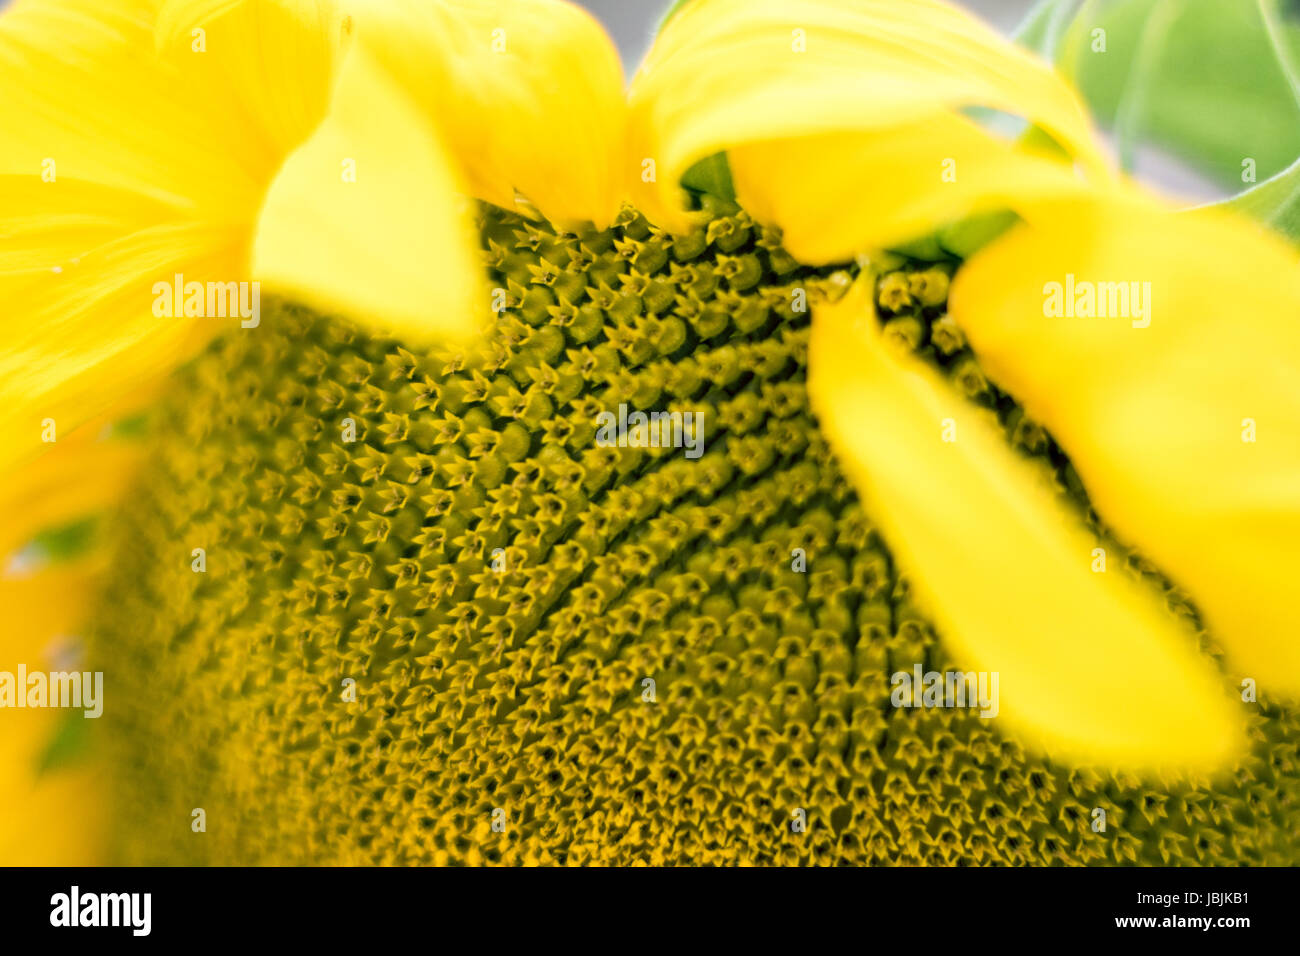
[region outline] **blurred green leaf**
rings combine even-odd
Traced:
[[[1038,53],[1046,59],[1055,60],[1056,49],[1065,28],[1076,13],[1080,0],[1039,0],[1014,32],[1012,37],[1022,45]]]
[[[1077,85],[1100,124],[1115,130],[1125,153],[1137,139],[1164,147],[1224,187],[1238,189],[1253,182],[1246,174],[1248,165],[1258,179],[1265,179],[1288,167],[1300,154],[1300,103],[1286,64],[1300,62],[1300,23],[1293,5],[1284,9],[1273,0],[1094,0],[1079,5],[1069,0],[1049,0],[1035,8],[1018,34],[1023,44],[1048,56]],[[1070,26],[1061,33],[1060,20],[1069,15]]]
[[[1227,208],[1234,209],[1267,225],[1286,236],[1296,244],[1300,244],[1300,160],[1281,174],[1237,196],[1223,204]]]

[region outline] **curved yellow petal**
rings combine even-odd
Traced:
[[[13,175],[0,173],[0,275],[7,279],[49,276],[50,283],[61,283],[63,269],[78,264],[83,256],[124,236],[168,218],[168,207],[147,197],[84,180],[65,179],[45,183],[38,175]]]
[[[67,712],[45,708],[4,709],[0,741],[0,866],[96,865],[104,862],[106,811],[99,768],[92,763],[42,771],[41,758]],[[6,628],[0,640],[0,669],[13,673],[20,662],[30,671],[68,668],[59,659],[68,638],[82,624],[100,567],[96,561],[48,568],[33,577],[0,578],[0,605],[6,608]]]
[[[1240,677],[1253,677],[1264,690],[1300,696],[1300,643],[1297,639],[1295,585],[1300,566],[1300,256],[1280,241],[1249,224],[1209,211],[1174,213],[1133,199],[1101,198],[1055,205],[1033,227],[1021,226],[968,262],[953,284],[950,308],[989,373],[1051,431],[1073,462],[1100,516],[1189,592]],[[1088,300],[1109,317],[1083,317]]]
[[[226,281],[241,278],[246,256],[240,229],[181,222],[150,222],[159,217],[157,204],[131,193],[74,180],[45,183],[33,176],[0,176],[0,297],[7,305],[0,319],[0,400],[9,411],[0,423],[0,473],[50,447],[49,439],[70,435],[79,425],[123,404],[129,395],[153,386],[218,331],[239,319],[201,319],[155,315],[155,282],[171,288],[178,273],[188,281]]]
[[[1195,640],[1142,586],[1118,573],[1094,574],[1090,568],[1094,540],[1054,495],[1045,477],[1009,449],[998,430],[918,361],[890,355],[874,325],[870,291],[860,283],[843,301],[815,312],[810,350],[809,390],[821,425],[896,557],[961,667],[999,673],[1000,713],[996,716],[1032,743],[1072,762],[1138,769],[1209,769],[1223,764],[1244,741],[1241,719],[1218,686],[1218,675],[1196,649]]]
[[[1107,167],[1093,140],[1084,109],[1072,91],[1053,71],[954,6],[929,0],[710,0],[686,5],[665,27],[631,88],[631,162],[656,161],[655,183],[637,191],[637,205],[673,229],[684,228],[677,183],[689,165],[714,153],[728,150],[744,206],[761,209],[778,202],[793,178],[821,178],[819,190],[846,196],[889,189],[888,175],[907,159],[885,136],[901,126],[919,167],[903,186],[931,193],[943,187],[934,147],[951,134],[968,147],[971,132],[944,118],[965,107],[985,107],[1016,115],[1044,127],[1080,163],[1102,178]],[[778,226],[797,232],[827,225],[824,218],[801,213],[794,203],[784,203]],[[858,249],[881,244],[870,219],[856,218]],[[987,166],[982,172],[999,192],[1006,182]],[[920,131],[930,122],[934,139],[928,143]],[[1016,157],[1002,149],[997,158],[1006,161]],[[775,158],[780,170],[764,168]],[[889,196],[877,198],[888,211]],[[638,167],[630,171],[638,187]],[[870,164],[879,155],[880,170]]]
[[[155,284],[162,281],[170,290],[178,273],[188,281],[226,281],[241,278],[246,256],[240,229],[179,221],[151,224],[158,206],[134,194],[73,180],[44,183],[34,176],[0,176],[0,298],[6,306],[0,317],[0,401],[8,411],[0,423],[0,474],[46,450],[83,424],[128,401],[130,395],[151,388],[218,331],[239,320],[155,315]]]
[[[159,0],[125,0],[111,5],[92,0],[27,0],[0,15],[0,280],[0,320],[0,399],[8,410],[0,429],[0,473],[43,450],[49,422],[60,435],[124,402],[132,392],[151,387],[225,325],[220,318],[198,320],[156,313],[156,283],[245,281],[251,229],[266,186],[285,155],[319,120],[325,108],[339,24],[327,14],[333,4],[283,0],[211,12],[202,47],[155,48]]]
[[[603,227],[616,215],[622,198],[625,106],[622,71],[615,48],[596,21],[577,6],[558,0],[377,0],[353,6],[356,40],[369,48],[425,114],[435,120],[459,162],[472,195],[505,208],[515,207],[516,191],[551,221],[590,220]]]
[[[154,46],[154,0],[127,0],[113,5],[91,0],[24,0],[0,16],[0,134],[0,173],[32,175],[55,183],[73,179],[100,184],[165,202],[179,213],[195,213],[216,221],[250,218],[278,160],[269,154],[260,125],[251,120],[253,104],[241,101],[221,65],[244,56],[238,48],[259,43],[255,37],[234,37],[206,52],[159,56]]]
[[[258,225],[254,254],[253,273],[268,285],[323,310],[343,312],[358,320],[426,342],[432,336],[464,337],[478,330],[490,304],[471,223],[469,204],[432,119],[369,48],[359,43],[346,58],[329,115],[306,144],[290,157],[270,188]]]
[[[156,11],[154,22],[154,35],[158,49],[163,52],[184,47],[193,52],[199,38],[194,31],[205,31],[209,24],[225,14],[249,2],[249,0],[154,0]]]
[[[176,213],[199,216],[208,222],[251,222],[267,183],[284,158],[319,123],[328,102],[342,28],[336,0],[274,0],[215,3],[192,0],[23,0],[0,18],[0,172],[39,176],[52,183],[73,179],[105,185],[168,203]],[[189,24],[203,35],[191,38]]]
[[[990,135],[957,114],[934,114],[923,120],[868,133],[832,133],[737,146],[728,153],[738,199],[757,220],[782,225],[784,248],[807,265],[842,262],[867,248],[891,246],[932,232],[936,227],[978,213],[1007,208],[1031,216],[1042,198],[1081,193],[1089,186],[1067,166],[1054,159],[1034,155]]]
[[[260,156],[262,186],[291,150],[303,142],[321,120],[327,107],[345,32],[340,0],[156,0],[160,5],[154,21],[155,42],[163,60],[187,80],[184,92],[192,110],[198,110],[218,125],[209,135],[233,134],[239,139],[220,144],[228,150]]]

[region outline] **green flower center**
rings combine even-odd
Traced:
[[[890,673],[951,667],[817,430],[804,387],[810,309],[846,288],[853,271],[801,267],[744,214],[718,215],[687,238],[670,239],[629,210],[611,230],[572,236],[487,208],[481,231],[502,310],[492,339],[467,355],[416,352],[285,304],[271,307],[256,331],[235,330],[184,370],[154,424],[154,462],[120,525],[115,577],[92,646],[109,683],[103,726],[115,755],[115,851],[120,863],[697,863],[1286,862],[1295,851],[1285,814],[1295,809],[1296,747],[1277,717],[1260,724],[1273,745],[1225,789],[1151,787],[1031,759],[972,709],[893,709]],[[1048,438],[988,384],[944,310],[949,268],[903,260],[879,282],[886,327],[943,366],[968,396],[999,409],[1012,441],[1068,472]],[[636,431],[635,413],[677,415],[663,431]],[[600,438],[601,416],[623,406],[628,424]],[[700,444],[674,423],[693,415]],[[1093,832],[1096,807],[1107,811],[1106,831]]]

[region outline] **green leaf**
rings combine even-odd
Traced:
[[[1239,212],[1264,223],[1300,246],[1300,160],[1274,177],[1220,205]]]
[[[1131,173],[1136,167],[1136,150],[1145,116],[1149,109],[1149,97],[1161,59],[1167,49],[1170,33],[1187,7],[1183,0],[1158,0],[1144,24],[1130,71],[1130,79],[1117,106],[1114,124],[1121,168]]]
[[[1100,124],[1115,129],[1123,155],[1129,159],[1138,140],[1164,147],[1227,189],[1241,189],[1244,164],[1250,159],[1259,177],[1269,177],[1288,167],[1300,153],[1300,89],[1295,80],[1295,64],[1300,62],[1300,20],[1283,16],[1275,0],[1091,0],[1080,7],[1058,45],[1051,44],[1051,29],[1070,4],[1059,2],[1041,4],[1025,24],[1022,42],[1034,49],[1048,50],[1063,73],[1076,84]]]
[[[1259,11],[1279,66],[1288,82],[1295,101],[1300,108],[1300,63],[1297,59],[1296,52],[1288,37],[1288,32],[1281,15],[1280,0],[1256,0]]]
[[[1057,48],[1066,27],[1074,15],[1080,0],[1039,0],[1012,34],[1014,40],[1051,61],[1055,61]]]

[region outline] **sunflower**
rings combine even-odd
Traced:
[[[3,584],[12,621],[0,666],[58,669],[77,633],[106,681],[103,722],[60,721],[52,710],[5,710],[6,862],[1293,862],[1300,657],[1289,616],[1300,526],[1300,269],[1283,240],[1212,209],[1180,213],[1112,173],[1076,96],[1048,67],[936,0],[696,0],[676,7],[626,92],[616,51],[588,15],[557,0],[473,3],[450,0],[26,0],[0,18],[0,280],[6,291]],[[932,708],[894,685],[913,670],[996,677],[988,709]],[[696,422],[670,442],[597,440],[597,421],[632,409]],[[1019,117],[1031,133],[1000,137],[976,109]]]

